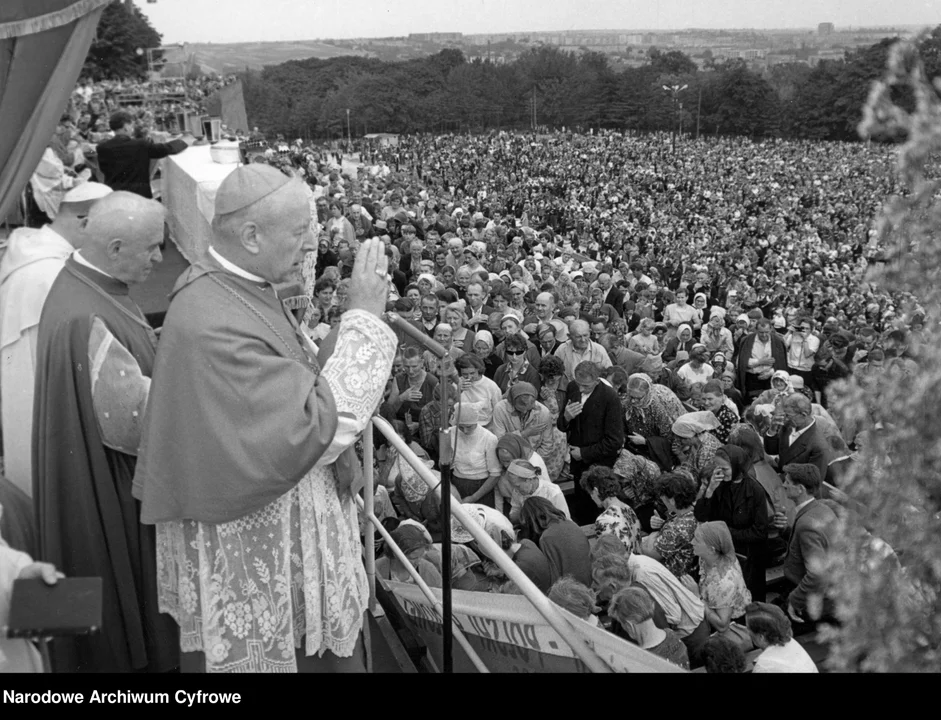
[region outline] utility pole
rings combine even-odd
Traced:
[[[533,129],[534,135],[536,132],[537,125],[536,104],[536,88],[534,84],[533,91],[533,106],[532,119]]]
[[[702,88],[700,85],[699,91],[699,95],[697,111],[696,137],[697,142],[700,135],[700,122],[701,108],[702,92]]]
[[[350,118],[350,110],[348,107],[346,110],[347,117],[348,135],[348,145],[349,151],[352,155],[352,143],[351,139]]]

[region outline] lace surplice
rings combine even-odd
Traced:
[[[380,319],[361,311],[349,311],[342,319],[336,350],[321,372],[333,393],[340,421],[335,438],[326,454],[293,489],[263,509],[232,522],[214,525],[190,521],[157,524],[157,551],[160,611],[171,614],[180,626],[183,652],[204,651],[207,672],[296,672],[295,649],[304,644],[307,655],[321,655],[328,650],[341,657],[352,656],[369,598],[354,498],[347,492],[339,492],[332,462],[362,432],[381,399],[396,348],[396,336]]]

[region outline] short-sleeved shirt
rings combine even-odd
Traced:
[[[452,432],[457,434],[456,450],[453,462],[453,473],[459,477],[472,480],[486,479],[491,475],[499,475],[503,471],[496,454],[497,436],[483,428],[478,426],[475,432],[470,435],[466,435],[456,428],[452,428]]]
[[[615,499],[595,521],[595,533],[599,537],[605,534],[612,534],[622,542],[627,549],[634,551],[640,532],[640,524],[635,512],[631,507]]]
[[[700,584],[700,594],[704,603],[714,611],[723,608],[731,608],[730,619],[743,618],[747,606],[751,601],[751,595],[745,584],[741,568],[737,559],[734,555],[718,564],[707,568],[701,564]]]

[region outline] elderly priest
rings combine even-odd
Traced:
[[[297,280],[306,252],[316,249],[304,184],[262,164],[239,167],[223,181],[216,196],[212,247],[177,283],[162,332],[135,482],[135,493],[143,499],[142,522],[157,525],[160,607],[180,624],[183,672],[352,672],[364,670],[362,632],[368,592],[354,499],[363,472],[351,447],[380,403],[396,349],[396,335],[380,319],[389,291],[387,259],[379,239],[367,240],[359,249],[352,275],[350,309],[342,317],[332,355],[318,354],[272,286]]]

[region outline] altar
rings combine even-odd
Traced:
[[[162,199],[167,211],[167,221],[170,237],[186,260],[192,264],[207,250],[212,236],[211,223],[214,213],[215,194],[223,180],[238,167],[238,163],[221,164],[213,161],[210,154],[211,145],[192,145],[181,153],[166,157],[162,172]]]

